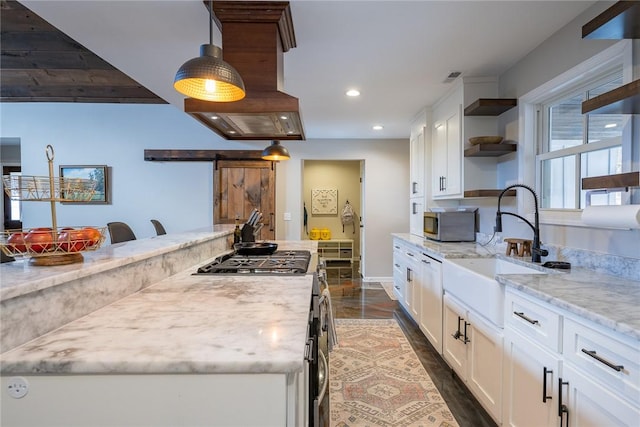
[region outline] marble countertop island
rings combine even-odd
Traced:
[[[0,371],[3,375],[52,374],[123,374],[248,373],[285,373],[299,371],[303,368],[306,331],[314,275],[193,275],[200,263],[2,354],[0,364]],[[316,250],[315,242],[281,242],[279,248]]]
[[[219,225],[186,232],[174,233],[110,245],[104,245],[100,249],[83,253],[84,262],[50,267],[32,266],[24,259],[19,259],[14,262],[0,264],[0,301],[6,300],[52,287],[119,267],[191,246],[208,242],[229,234],[233,226],[225,225]]]
[[[189,269],[33,340],[2,355],[0,369],[3,374],[79,374],[188,373],[289,372],[302,370],[313,275],[287,276],[193,276],[194,269]]]

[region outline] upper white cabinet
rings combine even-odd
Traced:
[[[516,99],[497,99],[497,80],[493,78],[463,78],[457,81],[452,89],[434,106],[433,113],[432,146],[432,167],[431,182],[433,199],[457,199],[465,197],[497,196],[499,188],[503,188],[506,184],[498,179],[498,157],[516,151],[516,145],[505,143],[482,147],[473,146],[468,142],[469,138],[476,136],[499,136],[497,115],[515,106]]]
[[[462,161],[462,85],[458,87],[434,107],[433,118],[434,127],[432,135],[432,174],[431,178],[433,198],[461,197]]]
[[[425,181],[428,168],[426,162],[426,149],[429,138],[426,134],[427,118],[427,109],[420,112],[414,119],[411,124],[410,149],[410,185],[409,189],[410,209],[410,233],[422,237],[423,235],[423,215],[425,208]]]
[[[424,197],[425,167],[425,139],[424,137],[425,127],[421,126],[419,130],[416,134],[411,136],[410,143],[410,197]]]

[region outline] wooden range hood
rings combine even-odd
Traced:
[[[237,69],[244,81],[246,89],[246,98],[235,102],[213,102],[187,98],[184,103],[185,111],[226,139],[233,140],[305,140],[298,99],[279,90],[283,85],[283,53],[296,46],[289,2],[241,1],[213,1],[214,19],[222,34],[223,59]]]

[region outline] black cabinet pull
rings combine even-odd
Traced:
[[[462,335],[462,334],[460,330],[460,323],[462,319],[462,317],[458,316],[458,322],[457,331],[451,336],[454,337],[457,341]]]
[[[560,427],[563,427],[563,419],[566,418],[566,426],[569,427],[569,411],[566,405],[562,403],[562,389],[563,385],[569,385],[569,382],[563,382],[561,377],[558,381],[559,395],[558,415],[560,418]],[[566,417],[563,416],[566,414]]]
[[[615,371],[619,372],[624,369],[624,365],[616,365],[611,362],[608,361],[600,356],[598,356],[595,350],[587,350],[583,348],[581,351],[586,354],[590,356],[600,362],[604,364],[610,368],[615,370]]]
[[[465,345],[470,342],[470,340],[467,336],[467,326],[471,325],[470,324],[470,323],[465,321],[464,328],[464,341]]]
[[[412,281],[411,274],[412,270],[409,268],[407,268],[406,271],[406,280],[407,282],[411,282]]]
[[[552,396],[547,395],[547,375],[554,372],[552,371],[554,370],[550,370],[545,367],[543,367],[543,393],[542,402],[545,404],[547,400],[551,400]]]
[[[417,182],[412,182],[412,193],[415,194],[417,193]]]
[[[514,312],[515,315],[532,324],[539,324],[539,321],[530,318],[525,315],[524,316],[524,312]]]

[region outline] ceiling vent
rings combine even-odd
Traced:
[[[443,83],[451,83],[463,73],[456,71],[452,71],[443,81]]]
[[[296,46],[295,38],[289,2],[271,2],[213,1],[214,18],[222,36],[223,59],[230,64],[238,71],[245,83],[246,97],[240,101],[230,102],[218,102],[204,101],[191,98],[185,99],[185,111],[226,139],[233,140],[305,140],[298,99],[279,90],[283,87],[283,53]]]

